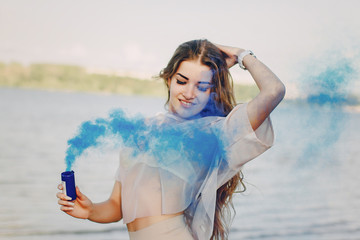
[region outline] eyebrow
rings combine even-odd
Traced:
[[[189,78],[179,73],[176,74],[179,75],[184,78],[184,79],[189,80]]]

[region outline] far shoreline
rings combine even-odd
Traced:
[[[151,95],[131,94],[118,93],[102,91],[84,91],[72,89],[65,89],[43,88],[39,87],[7,86],[1,86],[0,84],[0,89],[10,89],[29,90],[40,91],[51,92],[74,93],[91,94],[101,96],[126,96],[151,98],[164,99],[165,102],[166,100],[166,95],[160,96]],[[295,106],[298,105],[310,105],[303,99],[284,99],[282,103],[279,104],[282,105]],[[339,107],[346,112],[355,113],[359,114],[360,112],[360,105],[345,105],[341,106],[337,106]],[[238,101],[238,104],[246,102],[247,101]],[[316,106],[322,106],[317,104],[316,104]],[[337,105],[333,105],[333,107],[335,106]],[[325,103],[323,106],[326,105]]]
[[[64,91],[85,92],[93,92],[99,94],[111,94],[134,95],[160,97],[167,97],[167,90],[163,80],[158,78],[144,79],[126,76],[121,76],[113,74],[89,72],[84,68],[79,66],[73,65],[47,64],[40,63],[27,65],[26,66],[18,63],[12,63],[6,64],[0,62],[0,86],[28,88],[35,89],[47,89]],[[245,102],[256,96],[258,92],[256,85],[234,84],[234,91],[235,97],[238,102]]]

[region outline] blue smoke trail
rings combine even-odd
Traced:
[[[98,120],[93,123],[89,121],[83,123],[80,128],[79,134],[75,137],[69,140],[68,139],[68,143],[69,147],[66,152],[66,156],[65,160],[67,167],[66,171],[70,171],[73,164],[76,158],[80,156],[84,151],[90,147],[96,147],[99,143],[98,138],[104,135],[106,130],[105,126],[99,124],[101,120]]]
[[[76,159],[82,155],[87,148],[95,148],[101,146],[102,144],[101,138],[121,132],[123,138],[128,140],[130,143],[132,136],[131,134],[138,132],[144,128],[144,123],[139,117],[131,121],[126,117],[123,111],[119,110],[115,110],[111,112],[108,119],[99,118],[94,121],[87,121],[81,124],[78,134],[73,138],[67,141],[69,146],[66,152],[65,162],[67,166],[66,171],[70,171]]]
[[[351,96],[349,87],[354,77],[356,72],[351,63],[350,59],[339,58],[338,62],[334,64],[330,64],[322,71],[315,75],[303,77],[303,81],[306,85],[307,92],[302,94],[307,95],[306,100],[306,106],[303,110],[301,118],[307,118],[304,131],[308,133],[308,136],[304,136],[306,140],[303,145],[302,153],[298,160],[298,164],[302,166],[313,166],[321,162],[328,163],[336,161],[335,157],[332,153],[337,142],[341,134],[342,128],[346,123],[348,113],[344,110],[344,106],[356,104],[358,100]]]
[[[349,59],[342,59],[334,66],[329,66],[322,72],[316,76],[310,76],[309,80],[310,86],[315,93],[309,94],[307,98],[307,102],[311,104],[326,105],[331,105],[337,107],[356,103],[355,99],[350,97],[348,87],[351,79],[355,72],[353,68]]]
[[[99,148],[103,146],[105,138],[110,138],[118,143],[114,146],[123,146],[131,148],[134,157],[142,153],[146,153],[152,156],[156,156],[157,164],[167,167],[177,162],[173,162],[178,158],[170,158],[168,153],[175,149],[179,154],[183,154],[182,158],[184,162],[192,159],[196,157],[198,165],[209,164],[209,160],[215,157],[218,152],[223,152],[219,147],[219,142],[210,129],[204,129],[203,123],[197,119],[176,124],[160,124],[156,122],[156,118],[150,120],[140,116],[129,117],[120,109],[116,109],[111,112],[108,118],[99,118],[93,121],[86,121],[80,127],[77,135],[68,141],[68,148],[66,152],[65,160],[67,167],[66,171],[70,171],[76,159],[82,155],[88,148]],[[207,108],[207,115],[223,115],[223,113],[212,109],[213,103],[209,103]]]

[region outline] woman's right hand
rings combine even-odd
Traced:
[[[238,55],[245,49],[235,47],[220,45],[221,44],[216,44],[214,45],[220,49],[220,51],[221,51],[227,55],[226,61],[228,68],[230,68],[236,64],[237,62],[238,64]]]
[[[78,218],[84,219],[88,219],[93,208],[93,204],[90,199],[85,196],[85,195],[81,193],[78,187],[76,187],[76,192],[77,198],[73,201],[71,201],[71,198],[67,196],[63,193],[59,191],[56,195],[59,200],[58,199],[58,203],[60,206],[60,210],[61,210],[71,216]],[[59,183],[58,188],[59,190],[63,190],[63,185]]]

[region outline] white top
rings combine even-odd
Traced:
[[[239,104],[225,117],[206,117],[194,120],[184,120],[171,113],[160,114],[153,118],[147,120],[146,125],[132,130],[134,134],[125,139],[120,155],[120,164],[116,174],[116,180],[120,182],[122,186],[121,198],[122,202],[122,214],[124,223],[130,223],[137,218],[177,213],[185,210],[192,216],[191,229],[194,235],[199,239],[209,239],[212,233],[217,189],[234,176],[240,169],[243,164],[256,157],[272,146],[274,137],[270,118],[266,119],[254,133],[250,124],[247,113],[247,104]]]

